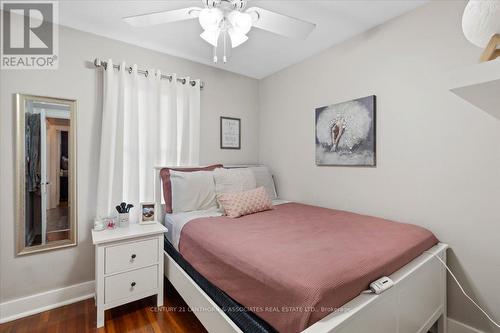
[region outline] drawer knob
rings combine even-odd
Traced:
[[[136,257],[136,254],[132,254],[131,257],[133,259],[137,258]]]
[[[131,287],[135,287],[136,286],[136,282],[132,282],[131,285]]]

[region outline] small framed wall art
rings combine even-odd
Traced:
[[[241,149],[241,119],[237,118],[225,117],[220,117],[220,149]]]

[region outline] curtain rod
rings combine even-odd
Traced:
[[[94,62],[95,67],[99,68],[102,67],[102,68],[107,69],[107,62],[102,60],[99,58],[95,58],[93,64]],[[149,70],[144,70],[138,69],[137,71],[138,73],[146,76],[146,78],[149,74]],[[173,76],[172,75],[168,75],[162,74],[160,79],[167,79],[171,81]],[[177,81],[182,83],[183,84],[187,83],[187,78],[177,78]],[[190,85],[194,87],[196,85],[196,81],[195,80],[191,80],[189,81]],[[120,65],[116,64],[113,64],[113,68],[120,70]],[[200,80],[200,89],[204,89],[204,82]],[[126,70],[130,73],[132,72],[132,67],[128,67]]]

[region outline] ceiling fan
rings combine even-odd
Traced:
[[[181,9],[143,14],[123,18],[124,21],[135,27],[142,27],[173,22],[197,18],[204,31],[199,36],[214,47],[213,62],[218,63],[217,50],[222,43],[223,53],[223,63],[227,62],[226,49],[229,43],[232,48],[237,47],[248,40],[248,32],[254,27],[290,38],[305,39],[314,29],[316,25],[309,22],[257,7],[246,8],[249,0],[201,0],[204,8],[190,7]]]

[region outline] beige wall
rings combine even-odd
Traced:
[[[137,63],[140,68],[150,67],[202,79],[206,83],[201,95],[202,124],[201,135],[201,162],[246,163],[256,162],[258,158],[258,84],[256,80],[174,57],[71,29],[60,28],[60,66],[58,70],[36,70],[0,71],[0,189],[0,213],[0,302],[94,279],[94,249],[91,243],[90,232],[96,204],[96,181],[98,162],[101,112],[100,105],[100,74],[85,62],[98,57]],[[73,98],[78,100],[77,122],[78,126],[78,194],[79,242],[77,247],[15,258],[14,241],[14,182],[15,124],[12,100],[15,93],[23,93],[56,97]],[[219,119],[220,115],[242,117],[242,147],[240,151],[219,149]]]
[[[500,232],[500,122],[479,109],[465,102],[447,90],[446,75],[452,69],[477,62],[481,50],[466,42],[461,30],[461,17],[465,1],[435,1],[267,78],[260,82],[260,161],[270,166],[275,173],[280,194],[284,198],[363,213],[421,225],[431,229],[442,241],[450,244],[449,256],[451,265],[473,296],[500,320],[500,253],[498,243]],[[337,167],[315,167],[314,144],[314,108],[373,94],[377,95],[377,168]],[[449,315],[454,318],[489,332],[493,331],[484,318],[467,303],[450,279],[449,284]]]

